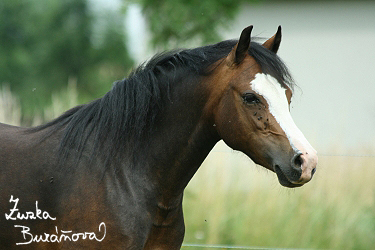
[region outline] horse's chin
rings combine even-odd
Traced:
[[[300,187],[304,185],[302,184],[296,184],[291,182],[282,171],[279,166],[275,166],[274,170],[278,178],[280,184],[285,187],[291,188]]]

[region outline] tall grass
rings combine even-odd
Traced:
[[[10,86],[7,84],[2,84],[4,85],[0,85],[0,122],[1,122],[13,125],[20,125],[21,121],[21,110],[19,100],[17,97],[13,96],[10,90]]]
[[[283,188],[278,183],[276,175],[257,166],[240,153],[222,152],[225,146],[218,145],[203,164],[185,191],[184,208],[186,228],[185,243],[241,245],[264,247],[295,248],[348,249],[375,249],[375,157],[354,157],[320,156],[317,172],[312,181],[300,188],[292,189]]]
[[[67,110],[79,104],[78,99],[78,93],[76,79],[74,78],[70,78],[67,86],[64,90],[52,94],[52,103],[41,112],[35,114],[31,122],[33,126],[39,125],[44,122],[49,121],[57,117]],[[21,107],[19,98],[12,94],[9,85],[5,84],[0,85],[0,122],[18,126],[22,125]]]
[[[184,207],[186,230],[185,243],[239,245],[287,248],[355,249],[375,249],[375,157],[320,156],[317,172],[311,182],[300,188],[292,189],[283,188],[279,185],[276,175],[251,162],[247,157],[240,153],[231,152],[223,143],[219,143],[210,154],[188,186],[185,192]],[[53,95],[51,106],[46,108],[44,112],[34,118],[33,124],[37,125],[46,120],[53,119],[68,109],[78,104],[77,90],[75,81],[71,80],[66,90]],[[21,111],[18,99],[11,94],[8,86],[4,85],[0,90],[0,121],[16,125],[21,124]],[[375,150],[367,150],[364,154],[375,154]]]

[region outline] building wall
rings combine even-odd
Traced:
[[[296,91],[292,105],[292,114],[295,121],[308,139],[320,152],[328,154],[331,148],[339,146],[346,151],[370,146],[375,148],[375,2],[363,2],[359,1],[345,2],[301,2],[281,3],[277,2],[246,5],[232,25],[233,29],[228,31],[224,31],[225,38],[237,37],[243,28],[250,24],[254,25],[253,35],[269,38],[275,33],[278,25],[282,25],[283,31],[283,36],[279,54],[288,65],[300,89]]]

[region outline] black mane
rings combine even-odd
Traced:
[[[101,98],[90,103],[72,108],[56,119],[43,125],[28,130],[34,132],[49,129],[46,137],[58,130],[63,129],[63,134],[60,145],[60,152],[65,159],[72,148],[81,153],[90,139],[93,157],[100,149],[100,153],[105,155],[108,164],[118,153],[128,150],[137,150],[141,140],[145,141],[152,130],[152,124],[164,105],[168,105],[169,93],[175,82],[187,75],[195,77],[211,74],[215,69],[209,67],[219,60],[227,56],[238,41],[230,40],[211,45],[192,49],[171,51],[159,54],[133,71],[128,78],[115,82],[111,90]],[[293,82],[286,66],[277,55],[257,43],[251,42],[249,53],[258,63],[261,67],[263,72],[271,75],[276,78],[279,82],[293,88]]]

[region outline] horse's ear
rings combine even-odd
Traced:
[[[281,26],[279,26],[276,34],[269,39],[265,42],[263,44],[264,47],[270,50],[275,53],[277,53],[278,50],[281,42]]]
[[[247,54],[250,46],[251,36],[251,32],[253,28],[252,24],[251,26],[246,27],[242,32],[239,41],[228,56],[229,59],[231,64],[237,64],[237,65],[241,63]]]

